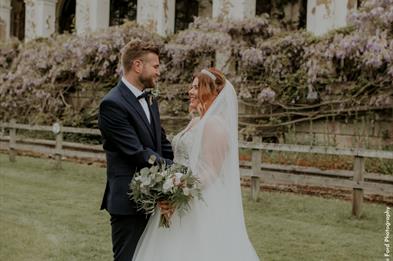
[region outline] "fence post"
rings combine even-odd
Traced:
[[[55,158],[55,164],[54,168],[58,170],[62,168],[61,163],[62,153],[62,149],[63,137],[62,128],[61,124],[57,122],[53,124],[52,129],[53,132],[56,136]]]
[[[15,119],[11,119],[10,123],[9,138],[9,158],[10,162],[15,162],[16,160],[16,124],[16,120]]]
[[[256,149],[252,149],[252,171],[253,173],[251,177],[251,200],[256,201],[259,199],[260,185],[260,179],[258,175],[260,171],[261,167],[261,154],[262,156],[261,150]],[[262,142],[262,141],[261,137],[253,137],[253,143],[257,144]]]
[[[364,180],[365,162],[365,158],[357,156],[355,156],[354,161],[353,172],[354,174],[353,179],[356,183],[355,187],[353,189],[353,198],[352,211],[352,215],[357,217],[358,218],[361,216],[363,199],[364,192],[362,187],[361,186]]]

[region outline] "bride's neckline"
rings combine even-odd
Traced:
[[[187,126],[182,132],[181,136],[182,136],[186,133],[192,130],[195,126],[196,125],[197,125],[200,120],[200,119],[199,115],[198,117],[193,118]]]

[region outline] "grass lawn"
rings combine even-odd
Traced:
[[[44,159],[17,157],[17,163],[10,163],[6,154],[0,154],[0,260],[111,260],[111,248],[109,216],[105,211],[98,211],[105,182],[105,169],[92,166],[63,162],[63,170],[57,172],[52,169],[53,161]],[[276,192],[261,192],[261,200],[255,203],[248,201],[247,192],[245,189],[244,200],[245,216],[250,238],[262,260],[383,260],[384,248],[383,242],[385,227],[385,205],[365,204],[363,217],[359,220],[350,217],[351,202]]]

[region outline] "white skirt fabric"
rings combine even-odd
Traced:
[[[220,209],[220,202],[194,200],[191,205],[191,210],[181,217],[175,213],[172,217],[170,228],[159,228],[160,213],[158,211],[151,217],[145,230],[138,244],[133,260],[136,261],[241,261],[257,261],[259,259],[255,251],[248,238],[246,230],[236,225],[232,228],[233,222],[239,223],[239,220],[235,220],[239,210],[231,209]],[[205,198],[209,198],[209,191],[204,191]]]

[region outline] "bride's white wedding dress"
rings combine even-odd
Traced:
[[[232,85],[227,81],[225,86],[206,113],[202,118],[193,120],[186,129],[176,135],[172,142],[175,155],[174,161],[190,167],[194,175],[198,176],[202,183],[202,189],[203,201],[196,199],[191,202],[191,210],[181,217],[176,213],[172,216],[170,228],[159,228],[160,213],[158,211],[151,217],[139,242],[133,258],[134,261],[255,261],[260,260],[249,240],[244,222],[240,185],[238,153],[237,116],[237,97]]]

